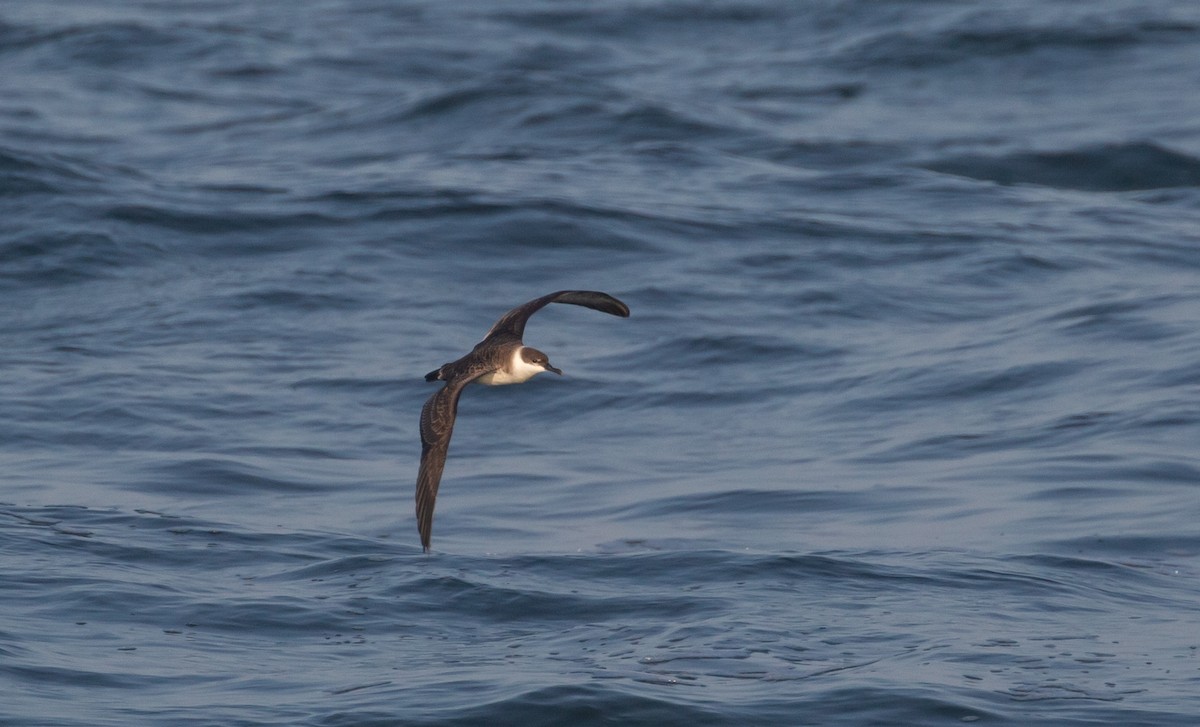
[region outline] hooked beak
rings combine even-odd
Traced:
[[[561,376],[563,374],[562,370],[558,369],[559,368],[554,367],[547,363],[544,368],[548,371],[555,373]]]

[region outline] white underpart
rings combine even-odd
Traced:
[[[502,369],[482,376],[476,380],[482,384],[492,386],[522,383],[545,370],[542,366],[531,364],[523,360],[521,356],[521,348],[516,348],[506,370]]]

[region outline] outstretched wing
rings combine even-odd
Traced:
[[[422,451],[415,494],[417,524],[423,550],[427,552],[430,548],[433,513],[436,498],[456,417],[457,405],[463,389],[473,378],[463,377],[447,383],[429,398],[422,409],[420,421],[420,432],[422,443]]]
[[[583,306],[620,317],[629,317],[630,311],[626,304],[610,295],[596,291],[568,291],[555,292],[532,300],[507,312],[490,329],[484,340],[500,333],[510,333],[519,339],[523,337],[525,323],[534,313],[550,303],[562,303]]]

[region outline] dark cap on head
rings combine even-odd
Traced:
[[[546,370],[562,375],[562,371],[550,365],[547,355],[539,350],[529,347],[523,347],[521,350],[521,357],[525,362],[536,366],[540,366]]]

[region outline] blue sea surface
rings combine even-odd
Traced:
[[[1185,0],[950,2],[709,0],[436,2],[431,1],[5,0],[0,16],[0,721],[15,727],[451,725],[1197,725],[1200,705],[1200,4]],[[467,352],[506,309],[559,289],[605,290],[630,304],[627,321],[566,304],[539,311],[525,333],[566,375],[465,391],[434,520],[432,554],[422,554],[412,513],[426,372]]]

